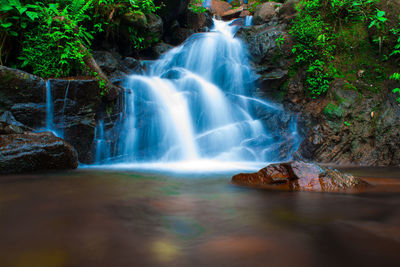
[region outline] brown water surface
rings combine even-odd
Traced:
[[[352,168],[347,170],[375,185],[368,190],[357,194],[340,194],[268,191],[242,188],[230,184],[231,174],[199,177],[181,175],[176,177],[159,174],[142,174],[125,171],[78,170],[69,172],[18,176],[0,176],[0,266],[52,267],[63,266],[400,266],[400,169],[376,168]]]

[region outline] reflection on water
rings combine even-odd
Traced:
[[[65,173],[18,176],[2,176],[0,180],[0,266],[52,266],[248,266],[397,266],[400,256],[400,169],[350,169],[355,174],[368,177],[382,188],[385,183],[391,184],[390,189],[366,192],[357,195],[341,194],[295,193],[244,189],[230,184],[230,175],[222,175],[205,179],[187,176],[169,177],[157,174],[91,170],[82,170]]]

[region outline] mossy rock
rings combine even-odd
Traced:
[[[331,102],[327,104],[323,111],[323,114],[329,119],[338,119],[342,118],[343,114],[343,111],[341,107],[336,105],[332,102]]]

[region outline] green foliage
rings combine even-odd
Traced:
[[[299,13],[294,22],[290,30],[290,34],[294,37],[295,43],[292,50],[295,57],[296,67],[301,68],[306,67],[306,73],[305,84],[309,94],[313,99],[326,93],[333,78],[339,75],[338,71],[330,64],[335,58],[336,45],[338,42],[339,37],[337,33],[337,28],[341,28],[345,23],[352,23],[356,21],[363,21],[367,19],[376,0],[359,0],[355,1],[345,0],[315,0],[313,1],[301,0],[297,7]]]
[[[331,102],[332,103],[328,103],[326,107],[324,108],[323,113],[326,117],[330,119],[341,118],[342,116],[343,111],[342,110],[340,107]]]
[[[206,10],[205,6],[204,8],[203,5],[203,0],[194,0],[189,3],[189,7],[188,8],[195,13],[204,13]]]
[[[399,57],[400,55],[400,15],[399,18],[399,22],[398,27],[391,29],[392,35],[393,33],[396,39],[396,43],[390,55],[392,57]],[[400,82],[400,73],[398,72],[394,72],[390,77],[391,80],[394,80]],[[391,91],[394,93],[400,95],[400,88],[396,88]],[[400,98],[399,96],[396,100],[396,101],[400,103]]]
[[[82,47],[90,46],[94,31],[88,31],[81,23],[91,18],[84,13],[90,8],[92,1],[74,1],[74,5],[69,5],[62,8],[59,4],[50,4],[46,5],[38,3],[38,10],[42,10],[38,15],[35,27],[31,27],[25,34],[21,56],[19,58],[22,62],[21,68],[29,67],[34,74],[44,77],[58,77],[76,73],[84,66],[83,58],[85,57],[85,52]]]
[[[380,54],[382,50],[382,45],[383,41],[387,38],[384,35],[385,27],[385,23],[387,20],[387,18],[385,16],[385,11],[382,11],[378,9],[376,9],[376,15],[370,16],[371,22],[368,27],[369,28],[375,27],[376,28],[378,32],[378,35],[375,39],[374,37],[374,42],[375,42],[379,44],[379,50]]]
[[[6,59],[12,48],[5,49],[8,41],[12,45],[17,45],[13,52],[17,52],[21,67],[43,77],[56,77],[80,74],[84,68],[84,59],[90,49],[93,39],[105,33],[101,38],[106,38],[119,29],[123,15],[130,12],[143,14],[147,16],[158,10],[152,0],[47,0],[41,1],[19,0],[0,0],[0,64],[4,64],[1,60]],[[139,31],[132,25],[123,25],[130,34],[131,42],[136,49],[146,48],[159,37],[147,32]]]
[[[275,41],[278,47],[279,47],[280,49],[283,44],[285,39],[284,38],[281,34]]]

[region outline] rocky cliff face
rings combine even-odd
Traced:
[[[54,130],[58,133],[62,134],[63,138],[77,149],[80,161],[86,163],[90,163],[93,159],[91,148],[92,141],[95,133],[95,115],[101,105],[98,82],[94,80],[73,80],[51,79],[48,84],[52,93],[52,102],[54,106]],[[0,69],[0,80],[5,82],[0,83],[1,107],[2,113],[9,112],[20,123],[32,129],[43,130],[46,126],[46,83],[42,78],[17,70],[1,66]]]
[[[394,88],[393,84],[388,83],[384,84],[378,93],[367,89],[372,86],[361,78],[351,83],[343,79],[338,79],[332,82],[329,92],[326,96],[316,99],[308,98],[303,81],[305,75],[302,70],[289,77],[288,72],[292,62],[291,49],[292,42],[287,25],[296,14],[293,5],[296,1],[288,1],[282,6],[277,3],[268,2],[259,8],[256,21],[257,25],[240,29],[236,36],[242,40],[248,46],[250,55],[256,71],[259,75],[259,95],[271,98],[284,104],[287,109],[299,114],[299,129],[304,139],[295,155],[296,159],[311,160],[324,163],[350,164],[379,166],[395,166],[400,165],[400,107],[388,88]],[[278,36],[285,39],[284,43],[278,45],[277,40]]]

